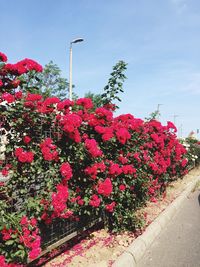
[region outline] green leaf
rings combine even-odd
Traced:
[[[15,240],[8,240],[4,243],[9,246],[14,244]]]
[[[20,243],[18,246],[19,249],[24,250],[24,248]]]

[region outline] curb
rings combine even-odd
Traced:
[[[200,181],[200,176],[198,176],[191,182],[186,185],[185,188],[181,194],[162,212],[146,229],[142,235],[140,236],[135,240],[133,242],[118,258],[113,264],[112,267],[136,267],[138,262],[142,257],[144,254],[146,250],[151,244],[154,240],[166,226],[167,224],[172,218],[179,209],[183,202],[188,196],[195,187],[198,181]]]

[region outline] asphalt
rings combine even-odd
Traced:
[[[200,190],[196,190],[196,191],[192,193],[186,198],[177,212],[171,220],[161,232],[159,235],[149,247],[140,261],[135,265],[138,267],[200,267]]]

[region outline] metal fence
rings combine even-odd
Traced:
[[[41,234],[41,243],[42,251],[39,257],[49,252],[53,249],[63,244],[69,240],[77,236],[86,230],[94,226],[103,221],[103,216],[99,215],[99,216],[94,215],[92,216],[83,216],[77,221],[70,219],[54,219],[51,224],[40,223],[39,226]],[[44,174],[39,175],[35,174],[35,178],[28,181],[22,186],[21,184],[18,191],[18,185],[16,184],[14,185],[14,189],[12,193],[12,197],[6,198],[6,191],[0,193],[0,199],[4,199],[10,203],[12,207],[10,211],[16,212],[20,211],[25,201],[30,197],[34,197],[38,195],[40,191],[44,188]],[[41,130],[38,131],[38,139],[40,140],[49,137],[51,138],[53,133],[52,131],[56,131],[56,129],[48,129],[44,127],[41,122]],[[3,177],[0,173],[0,182],[4,182],[6,183],[13,182],[7,177]],[[4,131],[0,132],[0,137],[4,135]],[[26,187],[26,193],[22,192]],[[35,263],[28,262],[32,264]]]

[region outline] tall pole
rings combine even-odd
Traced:
[[[180,138],[182,138],[183,134],[183,125],[181,123],[180,128]]]
[[[179,116],[175,114],[173,115],[174,121],[174,126],[176,123],[176,118]]]
[[[164,104],[158,104],[157,107],[157,119],[159,122],[160,114],[160,106]]]
[[[178,127],[178,134],[179,138],[182,138],[183,134],[183,124],[179,124],[181,125]]]
[[[70,57],[69,62],[70,60],[69,65],[69,100],[72,100],[72,42],[70,42]]]
[[[69,65],[69,100],[72,100],[72,44],[84,41],[84,39],[82,38],[77,38],[70,42],[70,55],[69,62],[70,60]]]

